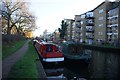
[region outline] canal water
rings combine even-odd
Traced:
[[[119,75],[120,77],[120,54],[118,53],[105,52],[99,51],[89,51],[91,55],[91,57],[89,61],[83,60],[71,60],[65,59],[64,63],[51,63],[51,64],[49,63],[43,64],[43,66],[47,75],[48,79],[52,80],[53,78],[57,80],[85,80],[99,80],[97,79],[106,80],[118,80],[118,79],[120,80]]]

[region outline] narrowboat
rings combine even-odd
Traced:
[[[60,51],[60,47],[56,44],[51,43],[43,42],[36,41],[35,47],[37,51],[40,58],[40,60],[42,60],[44,62],[63,62],[64,61],[64,57],[61,50]]]
[[[88,60],[91,58],[91,51],[89,50],[84,50],[81,45],[73,42],[64,42],[62,45],[62,51],[65,59],[68,60],[74,61],[85,60],[87,61]]]

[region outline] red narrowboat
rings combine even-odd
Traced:
[[[59,47],[58,45],[51,43],[41,42],[41,44],[38,40],[35,45],[35,46],[40,58],[41,58],[42,61],[47,62],[60,62],[64,61],[64,58],[62,52]]]

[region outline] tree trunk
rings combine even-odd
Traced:
[[[8,28],[7,29],[8,41],[9,43],[11,40],[11,36],[10,38],[11,33],[11,29],[10,25],[11,27],[10,23],[11,19],[10,15],[8,15]]]
[[[7,31],[7,35],[10,35],[11,33],[11,27],[10,23],[11,19],[10,15],[8,15],[8,26]]]

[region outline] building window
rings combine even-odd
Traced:
[[[83,30],[82,26],[81,29],[82,30]]]
[[[99,17],[98,20],[103,20],[103,17]]]
[[[103,35],[103,32],[98,32],[98,35]]]
[[[83,36],[82,32],[80,36]]]
[[[79,22],[82,24],[83,24],[83,21]]]
[[[81,18],[84,19],[85,17],[85,15],[81,15]]]
[[[101,13],[105,10],[102,9],[98,11],[100,12],[98,13]]]
[[[97,39],[98,42],[102,42],[104,40],[102,39]]]
[[[102,27],[103,27],[103,24],[100,24],[97,26]]]

